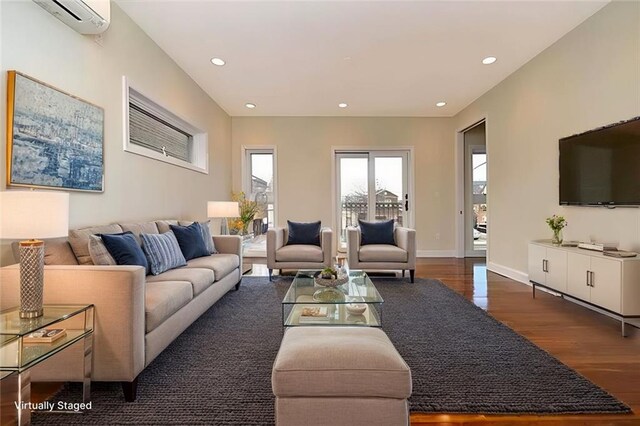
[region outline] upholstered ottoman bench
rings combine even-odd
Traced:
[[[412,385],[410,370],[385,333],[378,328],[354,327],[332,327],[310,326],[291,328],[286,331],[272,370],[272,388],[276,397],[275,408],[276,425],[280,426],[341,425],[370,425],[399,426],[409,424],[409,414],[407,398],[411,395]]]

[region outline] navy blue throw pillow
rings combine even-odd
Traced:
[[[288,225],[288,238],[287,245],[301,244],[308,245],[315,245],[320,246],[320,239],[321,221],[309,223],[300,223],[289,221],[287,221]]]
[[[128,231],[120,234],[99,234],[105,246],[118,265],[136,265],[143,266],[147,272],[149,272],[149,268],[147,260],[142,249],[136,240],[132,232]]]
[[[169,225],[175,236],[186,261],[191,259],[210,255],[203,238],[200,226],[197,222],[195,222],[188,226],[183,226]]]
[[[368,222],[359,220],[359,224],[361,231],[361,245],[376,244],[388,244],[395,245],[394,232],[394,219],[382,222]]]

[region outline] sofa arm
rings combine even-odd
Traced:
[[[347,227],[347,261],[350,268],[357,269],[359,265],[359,257],[358,255],[360,247],[361,237],[360,233],[360,229],[356,227]]]
[[[45,266],[44,289],[44,304],[95,304],[94,356],[93,381],[133,381],[145,366],[145,269],[138,266],[56,266]],[[2,309],[19,305],[20,293],[19,265],[13,265],[0,269],[0,297]],[[43,364],[42,374],[38,374],[38,380],[72,380],[78,378],[77,363],[65,361],[67,351],[63,351],[49,362]]]
[[[333,231],[329,228],[323,228],[320,233],[321,246],[323,253],[323,263],[325,267],[329,267],[333,266],[332,258],[333,256],[333,249],[332,245],[333,241]]]
[[[398,247],[404,249],[408,254],[408,263],[410,267],[409,269],[414,269],[416,262],[416,231],[413,229],[402,227],[396,227],[394,233],[395,240]]]
[[[231,254],[236,254],[242,259],[242,237],[237,235],[217,235],[212,237],[213,239],[216,250],[220,253]]]
[[[267,266],[271,269],[275,269],[276,257],[276,251],[285,245],[284,237],[285,233],[285,229],[282,227],[275,227],[267,230]]]

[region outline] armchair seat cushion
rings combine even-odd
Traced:
[[[167,319],[184,306],[193,298],[193,292],[191,283],[183,281],[148,282],[145,287],[145,328],[147,333],[155,329]]]
[[[394,245],[382,244],[368,244],[360,247],[359,254],[359,261],[364,262],[408,262],[408,253],[404,250]]]
[[[188,261],[186,268],[199,268],[214,270],[215,279],[218,280],[223,278],[240,266],[239,256],[232,254],[214,254],[212,255],[193,259]]]
[[[276,261],[283,262],[323,262],[323,252],[321,246],[309,245],[286,245],[276,251]]]
[[[183,267],[167,271],[155,276],[148,276],[146,280],[147,283],[167,281],[186,281],[192,284],[194,296],[199,294],[211,285],[214,281],[214,271],[210,269],[198,268],[188,268]]]

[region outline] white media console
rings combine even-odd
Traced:
[[[582,305],[604,313],[621,321],[622,336],[625,336],[625,321],[630,318],[640,318],[640,256],[631,258],[619,258],[606,256],[601,252],[592,251],[571,247],[561,247],[552,245],[549,241],[533,241],[529,243],[528,260],[529,279],[533,286],[533,297],[535,298],[536,286],[540,286],[579,302]]]

